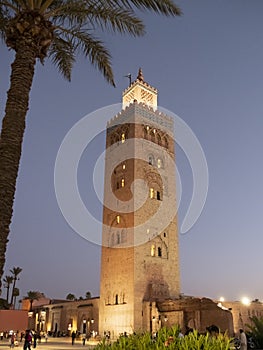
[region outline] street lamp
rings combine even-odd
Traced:
[[[246,306],[249,306],[251,302],[249,298],[247,297],[243,297],[241,300],[242,304]]]
[[[94,320],[93,317],[90,321],[91,325],[90,327],[90,331],[93,337],[93,329],[92,325],[94,324]]]
[[[83,319],[83,332],[82,333],[86,335],[86,321],[87,323],[86,319]]]

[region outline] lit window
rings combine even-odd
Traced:
[[[152,245],[151,248],[151,256],[155,256],[155,245]]]
[[[124,163],[122,166],[123,171],[124,169],[125,171],[126,166]]]
[[[124,178],[122,178],[121,183],[121,187],[124,187],[125,186],[125,182]]]
[[[122,133],[121,138],[121,142],[124,143],[125,141],[125,133]]]
[[[150,198],[154,198],[154,189],[152,188],[150,188]]]
[[[149,126],[147,124],[146,129],[148,132],[149,130]]]
[[[157,167],[160,168],[161,168],[162,164],[160,157],[159,159],[158,157],[157,163]]]
[[[117,215],[116,220],[117,224],[121,223],[120,222],[120,217],[121,216]]]
[[[156,129],[153,129],[153,133],[155,134],[156,133]]]
[[[151,233],[150,232],[150,229],[147,229],[147,234]]]

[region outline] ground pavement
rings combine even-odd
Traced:
[[[49,338],[47,342],[43,341],[42,342],[37,344],[36,350],[69,350],[67,349],[78,350],[93,349],[96,345],[97,343],[91,341],[85,342],[87,343],[83,346],[81,340],[76,340],[74,345],[71,344],[71,338]],[[0,342],[0,349],[10,349],[10,344],[8,341],[4,340]],[[20,341],[18,345],[14,347],[14,350],[22,350],[24,342],[20,343]],[[31,350],[33,350],[33,347],[31,347]]]

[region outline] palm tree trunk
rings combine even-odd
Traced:
[[[15,277],[13,283],[12,291],[10,305],[11,303],[11,307],[13,304],[14,294],[15,286],[16,288],[16,283],[17,279],[15,275]]]
[[[32,311],[32,307],[34,299],[30,299],[30,310],[28,311]]]
[[[7,287],[7,291],[6,300],[8,304],[9,299],[9,295],[10,285],[8,285]]]
[[[23,137],[25,129],[25,122],[29,101],[29,96],[33,80],[36,57],[33,47],[23,40],[17,42],[16,51],[16,55],[14,61],[11,66],[12,70],[10,80],[10,87],[7,96],[7,100],[0,138],[0,289],[1,287],[1,279],[3,272],[5,261],[5,256],[12,215],[15,192],[21,153]]]

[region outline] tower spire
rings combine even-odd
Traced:
[[[138,80],[142,81],[143,83],[144,79],[143,72],[142,73],[142,68],[139,68],[137,79]]]
[[[132,82],[128,88],[123,91],[123,98],[122,100],[123,104],[123,108],[126,108],[127,106],[135,101],[138,103],[143,103],[150,107],[151,107],[156,110],[157,108],[157,89],[149,85],[144,79],[142,68],[139,68],[138,74],[136,80]]]

